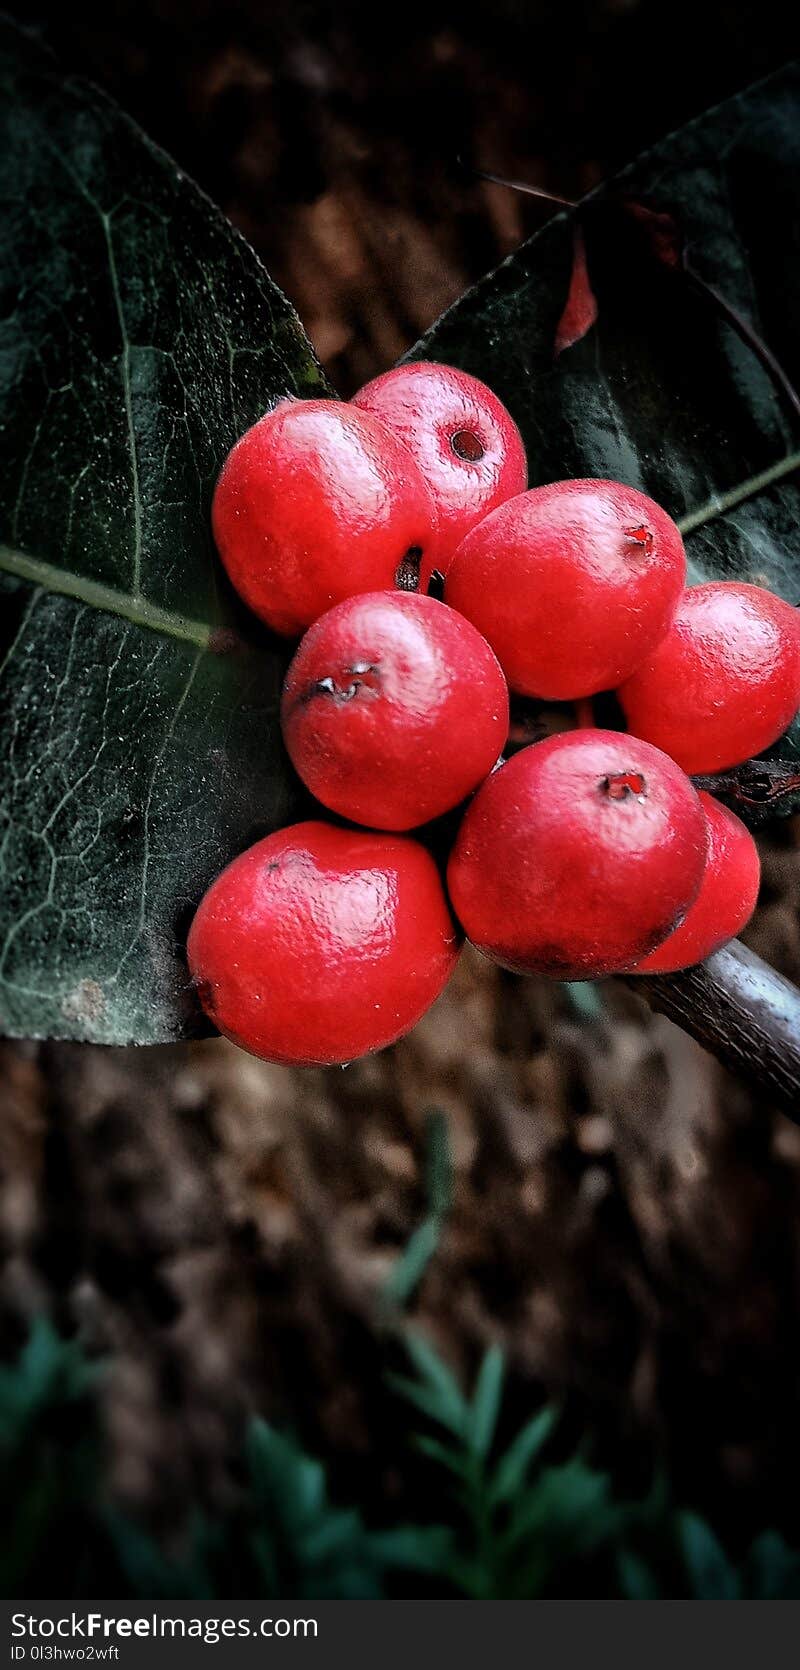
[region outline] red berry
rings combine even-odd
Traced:
[[[201,902],[190,929],[187,948],[189,965],[203,1008],[220,1031],[247,1050],[268,1060],[296,1065],[343,1063],[393,1042],[412,1027],[443,989],[458,959],[459,941],[434,860],[420,844],[407,838],[347,830],[309,820],[268,836],[234,860],[212,885]]]
[[[490,957],[513,970],[578,980],[626,970],[672,931],[698,894],[705,863],[707,835],[704,813],[693,786],[674,762],[646,743],[619,733],[588,729],[554,736],[524,749],[488,778],[466,810],[448,866],[448,883],[453,906],[469,938]]]
[[[215,490],[212,513],[214,537],[231,581],[249,607],[275,631],[296,636],[336,602],[362,591],[399,584],[415,590],[421,558],[435,555],[436,515],[428,488],[402,443],[371,415],[335,400],[285,401],[245,432],[228,456]]]
[[[490,648],[471,624],[441,603],[426,596],[383,591],[364,594],[341,603],[321,617],[304,637],[285,678],[281,717],[287,749],[301,778],[323,805],[352,820],[383,829],[407,830],[436,817],[458,804],[488,774],[503,749],[508,733],[508,696],[504,676]]]
[[[476,624],[496,652],[512,689],[527,695],[556,700],[577,699],[615,686],[653,649],[670,625],[685,579],[685,557],[680,533],[671,518],[654,502],[632,488],[611,481],[574,480],[531,489],[498,508],[466,536],[447,571],[446,601]]]
[[[688,967],[705,959],[740,932],[752,915],[757,901],[760,879],[759,852],[750,833],[738,818],[709,794],[701,792],[699,796],[706,815],[709,841],[707,859],[699,893],[683,921],[656,949],[642,959],[631,972],[638,974],[667,973]]]
[[[412,363],[397,367],[371,381],[354,397],[354,404],[375,414],[403,440],[430,486],[439,519],[439,547],[435,563],[427,556],[422,565],[421,582],[423,588],[434,565],[445,566],[467,531],[491,510],[526,487],[527,465],[522,438],[509,412],[485,384],[461,370],[434,363]]]
[[[785,731],[800,706],[800,639],[796,611],[787,603],[759,586],[729,582],[712,582],[688,588],[681,599],[670,632],[618,692],[630,729],[665,750],[690,773],[706,773],[733,766],[761,752]]]

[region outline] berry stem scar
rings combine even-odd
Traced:
[[[634,796],[642,800],[646,798],[647,790],[646,781],[642,774],[634,772],[623,772],[604,777],[600,783],[600,789],[610,800],[621,801]]]

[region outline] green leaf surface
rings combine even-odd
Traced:
[[[472,1412],[455,1376],[449,1367],[421,1334],[409,1330],[404,1336],[405,1347],[417,1377],[415,1381],[395,1374],[388,1377],[390,1385],[419,1410],[435,1421],[459,1440],[466,1440],[471,1428]]]
[[[658,1578],[643,1557],[624,1546],[619,1552],[617,1558],[617,1569],[618,1583],[622,1598],[633,1600],[648,1600],[661,1598]]]
[[[537,1478],[534,1487],[516,1502],[503,1543],[508,1552],[539,1537],[546,1540],[553,1558],[561,1544],[579,1550],[589,1549],[609,1537],[617,1529],[622,1510],[614,1499],[609,1477],[591,1466],[578,1454],[562,1465],[545,1468]]]
[[[380,1592],[379,1569],[359,1510],[336,1507],[328,1498],[326,1474],[321,1463],[305,1454],[297,1443],[256,1417],[251,1422],[247,1442],[249,1479],[258,1528],[251,1540],[251,1551],[267,1592],[312,1597],[342,1598],[376,1595]]]
[[[800,243],[795,235],[800,213],[800,71],[792,65],[667,138],[581,206],[578,214],[560,214],[449,310],[407,356],[456,364],[485,380],[508,405],[525,436],[532,485],[566,477],[596,476],[622,480],[656,497],[683,526],[692,579],[733,578],[764,584],[796,604],[800,601],[800,418],[781,380],[731,322],[731,310],[766,344],[788,380],[800,386]],[[597,318],[579,339],[556,355],[556,335],[572,284],[576,226],[581,230]],[[666,225],[641,216],[641,206],[667,217],[690,271],[660,246],[657,233]],[[800,758],[800,726],[796,720],[788,739],[770,752]]]
[[[425,1182],[428,1210],[427,1215],[413,1232],[384,1286],[382,1297],[386,1305],[405,1306],[425,1274],[438,1249],[445,1220],[452,1202],[453,1180],[447,1117],[441,1109],[433,1108],[428,1111],[425,1121]]]
[[[677,1527],[679,1544],[691,1593],[694,1598],[721,1600],[740,1598],[740,1580],[738,1574],[709,1525],[696,1514],[687,1511],[678,1514]]]
[[[0,773],[0,1029],[12,1035],[59,1036],[113,1043],[166,1041],[206,1029],[187,978],[181,942],[191,910],[222,865],[259,833],[291,820],[295,792],[281,750],[276,713],[285,651],[239,614],[211,548],[209,500],[220,464],[237,436],[280,397],[328,392],[297,317],[243,241],[198,190],[100,92],[64,77],[38,45],[6,23],[0,23],[0,722],[3,740]]]
[[[463,1482],[465,1476],[472,1468],[472,1458],[469,1451],[461,1443],[451,1445],[424,1434],[416,1434],[412,1440],[414,1449],[431,1461],[446,1469],[458,1480]]]
[[[800,1554],[789,1548],[781,1535],[774,1531],[766,1530],[753,1542],[744,1563],[743,1591],[745,1596],[760,1599],[800,1599]]]
[[[471,1404],[468,1437],[469,1446],[474,1455],[483,1460],[488,1455],[494,1440],[501,1405],[505,1372],[505,1360],[501,1347],[494,1345],[488,1349],[483,1358],[477,1376]]]
[[[523,1489],[530,1469],[541,1453],[556,1424],[558,1412],[555,1407],[548,1405],[538,1412],[519,1432],[501,1457],[494,1472],[491,1490],[492,1507],[496,1507],[513,1500]]]
[[[397,1569],[434,1576],[449,1573],[454,1557],[454,1536],[451,1528],[439,1525],[402,1525],[394,1529],[369,1533],[368,1544],[371,1553],[379,1566],[389,1570]]]

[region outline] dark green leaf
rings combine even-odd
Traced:
[[[200,1517],[195,1520],[187,1537],[188,1549],[184,1558],[170,1558],[154,1538],[141,1526],[119,1512],[109,1511],[104,1516],[104,1528],[112,1544],[121,1570],[132,1593],[157,1599],[181,1598],[212,1599],[216,1591],[211,1572],[214,1554],[220,1545],[221,1534]]]
[[[99,1469],[95,1408],[91,1393],[99,1375],[98,1365],[87,1362],[77,1342],[63,1340],[44,1317],[37,1318],[16,1362],[0,1370],[0,1496],[8,1508],[0,1527],[0,1588],[4,1594],[30,1593],[46,1565],[48,1548],[76,1542],[82,1550],[90,1529],[88,1522]]]
[[[510,1501],[519,1494],[525,1483],[530,1468],[541,1452],[555,1425],[557,1418],[557,1410],[547,1405],[533,1417],[521,1430],[501,1457],[493,1476],[491,1487],[491,1500],[494,1506]]]
[[[431,1217],[443,1219],[451,1209],[453,1193],[453,1167],[449,1136],[448,1116],[439,1108],[432,1108],[427,1113],[425,1123],[425,1177],[427,1198]]]
[[[471,1459],[468,1451],[461,1446],[452,1447],[426,1434],[418,1434],[413,1438],[414,1447],[429,1459],[444,1467],[458,1479],[462,1480],[471,1467]]]
[[[294,1527],[304,1530],[315,1525],[325,1506],[325,1474],[321,1463],[305,1454],[287,1437],[277,1432],[263,1420],[254,1417],[249,1426],[246,1444],[246,1452],[254,1500],[268,1517],[280,1506],[282,1513],[290,1515]]]
[[[672,135],[586,203],[579,214],[598,317],[583,337],[555,357],[553,345],[572,279],[574,216],[561,214],[446,313],[408,356],[451,362],[485,379],[510,408],[525,434],[532,483],[583,475],[621,479],[653,495],[683,524],[693,577],[734,577],[767,585],[791,601],[800,603],[800,419],[784,387],[699,282],[670,260],[682,246],[695,276],[716,289],[768,345],[796,388],[800,383],[800,244],[793,234],[800,212],[800,72],[792,66]],[[671,216],[678,235],[660,250],[631,201]],[[800,725],[773,752],[800,757]]]
[[[427,1384],[415,1381],[407,1377],[389,1374],[386,1382],[394,1392],[411,1404],[421,1413],[459,1438],[463,1437],[465,1422],[464,1411],[452,1401],[445,1401],[436,1389]]]
[[[40,1316],[34,1320],[27,1340],[14,1367],[0,1367],[0,1455],[6,1447],[19,1442],[23,1432],[31,1427],[49,1406],[80,1402],[90,1392],[100,1373],[99,1365],[87,1362],[77,1342],[63,1340],[46,1318]]]
[[[553,1560],[565,1556],[565,1552],[583,1552],[601,1543],[617,1531],[622,1509],[614,1502],[609,1476],[589,1466],[580,1456],[576,1455],[564,1465],[545,1469],[537,1479],[533,1488],[516,1503],[503,1543],[506,1550],[517,1548],[523,1543],[538,1537],[543,1538]]]
[[[418,1285],[437,1250],[445,1217],[450,1208],[452,1196],[452,1168],[447,1117],[440,1109],[433,1108],[425,1118],[425,1178],[428,1214],[412,1234],[384,1286],[382,1299],[389,1304],[401,1306],[406,1304]]]
[[[370,1551],[380,1568],[399,1569],[431,1575],[449,1574],[454,1555],[454,1539],[452,1530],[444,1526],[418,1526],[410,1525],[388,1530],[369,1533],[368,1542]]]
[[[489,1348],[484,1357],[479,1370],[471,1403],[469,1429],[469,1443],[472,1453],[482,1459],[487,1456],[494,1438],[501,1402],[505,1369],[503,1351],[496,1345]]]
[[[636,1600],[647,1600],[660,1598],[660,1587],[657,1576],[643,1556],[624,1546],[619,1552],[617,1558],[617,1568],[619,1589],[622,1598]]]
[[[398,1306],[406,1305],[417,1287],[438,1247],[442,1227],[438,1217],[432,1216],[425,1219],[412,1234],[384,1286],[383,1298],[387,1303]]]
[[[417,1375],[416,1381],[397,1376],[389,1377],[391,1385],[419,1409],[458,1438],[464,1439],[468,1433],[471,1415],[470,1408],[453,1373],[421,1335],[409,1332],[405,1337],[405,1345]]]
[[[769,1530],[762,1533],[752,1544],[744,1564],[743,1573],[743,1590],[745,1597],[759,1599],[800,1599],[800,1554],[789,1548],[779,1533]]]
[[[677,1532],[686,1572],[693,1598],[712,1600],[737,1599],[740,1594],[740,1583],[737,1573],[710,1527],[697,1515],[690,1512],[683,1512],[677,1516]]]
[[[255,1417],[248,1430],[246,1451],[255,1526],[248,1543],[264,1593],[339,1598],[376,1595],[381,1590],[376,1557],[369,1547],[369,1538],[358,1509],[338,1507],[329,1500],[323,1464],[305,1453],[293,1440]]]
[[[180,950],[185,919],[214,875],[253,835],[290,818],[293,793],[281,753],[276,716],[283,655],[263,633],[244,646],[233,634],[239,622],[211,546],[208,503],[218,469],[235,438],[280,396],[326,392],[319,369],[292,309],[238,235],[195,187],[101,93],[62,76],[40,48],[7,24],[0,24],[0,299],[0,586],[3,620],[0,670],[2,895],[0,931],[0,1024],[7,1033],[71,1037],[111,1043],[167,1041],[203,1027]]]

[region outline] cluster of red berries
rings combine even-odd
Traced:
[[[441,991],[457,961],[463,934],[504,967],[575,981],[620,972],[672,971],[702,959],[743,928],[756,903],[760,867],[753,839],[735,816],[692,784],[688,775],[732,767],[764,749],[784,731],[800,704],[800,636],[793,608],[759,586],[718,582],[686,588],[685,556],[678,527],[656,503],[635,489],[605,480],[564,481],[529,490],[522,438],[506,409],[481,382],[449,367],[423,364],[400,367],[369,384],[351,401],[285,401],[242,436],[224,465],[212,506],[215,540],[232,583],[253,611],[276,632],[303,636],[285,679],[281,718],[286,747],[300,777],[326,809],[362,828],[309,820],[261,840],[227,867],[202,900],[189,935],[187,955],[202,1004],[221,1031],[257,1055],[288,1063],[341,1063],[388,1044],[410,1029]],[[508,689],[526,696],[576,702],[615,688],[631,732],[578,728],[550,736],[501,762],[509,727]],[[446,883],[424,839],[408,836],[470,798],[449,855]],[[445,602],[427,593],[436,570],[445,575]]]

